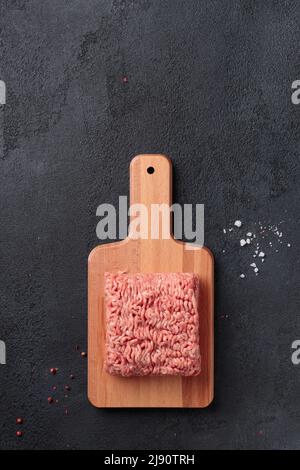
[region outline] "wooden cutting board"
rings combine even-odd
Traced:
[[[194,247],[186,250],[186,244],[173,239],[132,239],[130,234],[125,240],[97,246],[90,254],[88,262],[88,398],[94,406],[103,408],[122,407],[161,407],[200,408],[208,406],[213,398],[213,290],[213,256],[207,248]],[[142,272],[196,272],[200,279],[199,313],[200,317],[200,344],[202,364],[202,370],[200,376],[190,377],[168,376],[122,377],[110,376],[104,369],[105,343],[104,281],[104,272],[117,272],[118,270],[130,273]],[[139,155],[132,160],[130,166],[130,205],[141,202],[149,208],[151,203],[172,205],[172,166],[169,159],[161,155]],[[147,170],[151,167],[155,170],[150,174]]]

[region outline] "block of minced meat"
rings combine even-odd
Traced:
[[[105,370],[112,375],[129,376],[162,375],[174,375],[189,376],[198,375],[201,370],[201,362],[199,340],[199,314],[198,310],[199,282],[197,275],[190,273],[152,273],[140,274],[104,273],[105,289],[106,347]]]

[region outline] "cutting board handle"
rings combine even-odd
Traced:
[[[150,224],[151,220],[150,216],[153,205],[159,205],[164,204],[170,208],[172,201],[172,164],[169,158],[163,155],[155,154],[145,154],[134,157],[130,165],[130,205],[133,210],[136,204],[142,204],[147,210],[149,223],[148,232],[150,239]],[[164,237],[168,230],[171,237],[171,214],[169,210],[168,222],[168,226],[164,226]],[[134,210],[134,215],[130,214],[130,223],[137,216]],[[161,237],[161,232],[159,237]]]

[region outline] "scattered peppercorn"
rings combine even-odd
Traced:
[[[21,418],[16,418],[16,424],[20,424],[18,425],[23,424],[23,419]]]
[[[17,431],[16,434],[17,437],[22,437],[23,433],[21,431]]]
[[[82,357],[86,357],[87,355],[87,353],[83,351],[82,350],[81,355]]]
[[[48,397],[48,403],[51,404],[52,404],[54,400],[53,401],[53,397],[49,396],[51,397]]]
[[[51,374],[54,375],[57,373],[57,368],[51,368],[50,371]]]

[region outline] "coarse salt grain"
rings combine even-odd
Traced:
[[[246,240],[242,239],[240,241],[240,246],[242,246],[242,247],[246,245],[247,244]]]
[[[235,226],[237,227],[241,227],[242,226],[242,222],[240,220],[236,220],[234,223]]]

